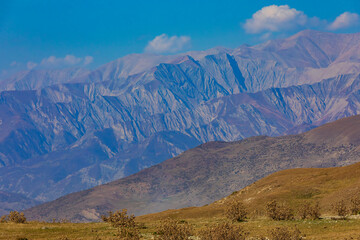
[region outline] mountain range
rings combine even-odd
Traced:
[[[275,136],[300,133],[331,121],[358,114],[360,109],[360,70],[360,34],[337,34],[305,30],[287,39],[273,40],[254,46],[243,45],[235,49],[217,48],[168,56],[145,54],[129,55],[104,65],[92,71],[80,69],[50,70],[32,70],[20,73],[0,83],[0,191],[7,194],[20,194],[29,203],[20,205],[25,208],[40,202],[50,201],[67,194],[125,177],[164,161],[200,144],[211,141],[234,141],[258,135]],[[233,187],[239,188],[269,173],[265,171],[256,178],[249,179]],[[222,195],[212,195],[197,204],[213,201],[226,194],[225,189]],[[259,137],[256,141],[267,141],[272,138]],[[145,213],[139,210],[135,213]],[[290,164],[286,167],[295,167]]]
[[[178,156],[124,178],[86,190],[70,194],[53,201],[29,209],[24,212],[29,218],[42,220],[61,219],[68,219],[75,222],[92,221],[97,221],[109,211],[126,208],[129,212],[140,215],[163,211],[168,209],[200,206],[211,203],[245,187],[270,174],[280,170],[292,168],[325,167],[342,166],[355,163],[360,160],[360,116],[354,116],[326,124],[302,134],[276,137],[258,136],[234,142],[209,142],[187,151]]]

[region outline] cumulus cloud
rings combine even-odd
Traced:
[[[50,56],[46,58],[45,58],[39,63],[31,62],[30,60],[27,64],[27,69],[32,69],[36,67],[41,68],[59,68],[77,66],[85,66],[93,62],[93,56],[77,57],[73,55],[66,55],[65,57],[61,58],[62,57]]]
[[[34,62],[30,61],[28,62],[27,63],[27,68],[30,70],[36,67],[38,64]]]
[[[301,11],[291,8],[287,5],[282,5],[280,6],[274,5],[264,7],[258,11],[253,14],[251,19],[247,19],[244,25],[245,30],[249,33],[259,33],[267,31],[273,32],[277,32],[285,30],[293,29],[300,26],[305,26],[309,22],[309,18]]]
[[[287,5],[269,5],[271,6],[266,6],[254,13],[250,19],[247,19],[243,26],[246,32],[253,34],[263,33],[264,38],[271,36],[271,33],[309,28],[326,29],[335,31],[336,30],[348,28],[353,27],[359,25],[360,16],[355,13],[345,12],[336,18],[334,22],[330,23],[328,21],[321,19],[317,17],[308,17],[305,13],[294,8],[291,8]]]
[[[173,53],[185,50],[189,48],[190,44],[191,38],[187,36],[172,36],[170,37],[166,34],[162,34],[158,36],[157,36],[152,40],[149,42],[145,49],[146,52],[155,53]]]
[[[84,59],[84,65],[87,65],[92,63],[93,61],[93,57],[91,56],[85,56]]]
[[[359,15],[355,13],[345,12],[344,13],[338,16],[328,27],[329,30],[336,30],[349,28],[354,26],[359,25]]]

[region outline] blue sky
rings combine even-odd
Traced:
[[[0,78],[4,78],[17,71],[36,68],[45,68],[82,67],[94,68],[102,64],[131,53],[141,53],[145,52],[167,54],[190,50],[202,50],[218,46],[233,48],[245,43],[252,45],[273,38],[285,37],[303,29],[315,29],[323,31],[339,32],[343,33],[352,32],[360,32],[360,0],[290,0],[286,1],[244,0],[205,0],[201,1],[193,0],[145,0],[113,1],[45,0],[41,1],[33,0],[0,0]]]

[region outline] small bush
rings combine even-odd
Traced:
[[[6,223],[7,221],[7,215],[3,215],[5,216],[1,216],[0,219],[0,223]]]
[[[294,217],[293,210],[284,204],[281,205],[277,203],[278,202],[274,200],[270,202],[269,202],[266,207],[267,214],[271,219],[276,220],[290,220],[294,219]]]
[[[295,229],[291,230],[287,227],[277,227],[269,231],[270,239],[271,240],[300,240],[304,239],[302,235],[301,237],[301,233],[299,229],[295,227]]]
[[[337,215],[343,218],[344,219],[345,219],[349,212],[349,209],[348,209],[344,200],[342,200],[338,202],[333,205],[333,208]]]
[[[135,216],[133,215],[127,215],[127,209],[121,209],[123,210],[119,210],[114,213],[111,211],[108,212],[109,216],[105,216],[103,214],[101,217],[103,221],[109,223],[114,227],[135,227]]]
[[[221,223],[223,224],[219,224],[211,226],[204,230],[200,231],[199,235],[201,240],[245,240],[248,233],[244,232],[242,228],[239,226],[227,223]]]
[[[320,207],[318,202],[312,205],[311,204],[307,202],[301,206],[299,210],[299,214],[301,219],[308,219],[315,220],[320,218]]]
[[[239,201],[233,200],[235,201],[230,202],[228,206],[225,209],[225,216],[229,219],[234,222],[238,221],[239,222],[244,221],[247,217],[248,212],[247,211],[243,203]]]
[[[314,220],[319,219],[320,219],[321,214],[320,207],[319,203],[317,201],[315,204],[310,207],[308,214],[310,219]]]
[[[157,230],[155,239],[160,240],[181,240],[188,239],[192,234],[193,229],[192,228],[189,224],[185,222],[181,223],[178,221],[169,218],[162,222]]]
[[[18,223],[26,223],[26,217],[25,217],[23,212],[13,211],[12,211],[8,214],[10,215],[5,215],[0,218],[0,222],[3,223],[7,222]]]
[[[360,198],[357,196],[355,196],[350,199],[350,210],[351,214],[356,215],[358,215],[360,212]]]
[[[308,216],[308,210],[310,206],[310,203],[306,203],[302,205],[299,210],[299,215],[301,219],[306,219]]]
[[[129,240],[136,240],[140,239],[139,231],[138,230],[135,221],[135,216],[133,215],[127,215],[127,209],[123,209],[119,211],[116,211],[114,214],[111,210],[109,213],[109,216],[101,216],[102,220],[105,222],[109,223],[114,227],[118,229],[118,235],[120,239]]]

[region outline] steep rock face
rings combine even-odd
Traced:
[[[90,72],[74,70],[55,71],[53,76],[45,72],[43,78],[34,70],[35,77],[18,77],[14,80],[1,83],[4,88],[24,91],[0,91],[0,190],[19,193],[36,200],[47,201],[71,192],[84,189],[132,174],[142,169],[161,162],[201,143],[218,140],[231,141],[257,135],[277,136],[291,131],[298,132],[334,120],[359,113],[359,61],[357,53],[360,43],[360,34],[332,34],[309,31],[304,31],[288,39],[271,41],[254,47],[242,46],[234,50],[221,48],[170,56],[133,54],[117,60]]]

